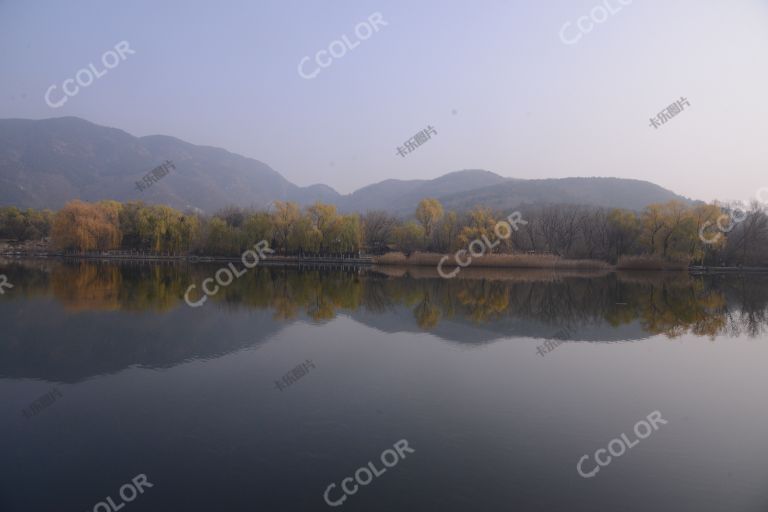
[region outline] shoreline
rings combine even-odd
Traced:
[[[217,256],[178,255],[134,254],[125,253],[119,254],[73,254],[38,252],[40,253],[0,252],[0,258],[17,259],[107,260],[114,261],[131,261],[195,263],[234,262],[241,261],[241,257]],[[341,257],[306,257],[284,256],[271,256],[260,260],[260,264],[265,263],[280,264],[284,263],[301,264],[305,263],[319,264],[373,265],[375,260],[371,257],[345,258]]]
[[[610,264],[601,260],[582,260],[554,259],[539,262],[527,261],[523,264],[512,262],[505,263],[491,260],[476,259],[468,268],[482,269],[579,271],[626,272],[686,272],[694,275],[728,273],[768,273],[768,267],[727,267],[699,266],[655,268],[625,268]],[[49,260],[67,260],[143,262],[172,262],[194,264],[200,263],[237,262],[241,258],[233,257],[185,255],[122,254],[70,254],[39,252],[22,253],[18,252],[0,252],[0,258],[24,260],[44,259]],[[383,267],[416,268],[435,267],[444,255],[429,255],[429,257],[413,261],[406,260],[390,261],[384,258],[373,256],[351,258],[335,257],[314,257],[274,256],[261,260],[260,264],[299,266],[304,265],[313,266],[334,265],[366,267]],[[446,265],[447,269],[454,268]]]

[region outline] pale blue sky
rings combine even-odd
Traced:
[[[0,0],[0,117],[43,118],[74,115],[137,135],[168,134],[193,143],[217,146],[264,161],[296,184],[325,183],[344,193],[386,178],[429,178],[464,168],[483,168],[511,177],[617,176],[646,179],[696,199],[746,199],[768,184],[768,113],[766,57],[768,53],[768,0],[636,0],[623,8],[618,0],[605,0],[620,10],[572,45],[562,44],[559,33],[564,23],[587,14],[604,0],[486,0],[405,2],[356,0],[268,1],[50,1]],[[43,99],[49,85],[60,84],[124,39],[136,53],[54,110]],[[388,25],[309,81],[298,76],[297,64],[346,34],[353,41],[355,25],[378,11]],[[649,126],[649,119],[683,95],[692,106],[656,131]],[[404,159],[396,155],[396,147],[429,124],[439,133]]]

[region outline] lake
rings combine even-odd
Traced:
[[[432,268],[329,269],[258,266],[220,290],[200,307],[189,307],[182,298],[188,287],[214,275],[221,264],[167,264],[4,260],[0,272],[13,286],[0,294],[0,434],[5,470],[0,486],[0,508],[3,512],[58,511],[367,511],[695,511],[762,512],[768,509],[768,341],[768,275],[693,276],[673,273],[591,273],[465,269],[457,279],[442,280]]]

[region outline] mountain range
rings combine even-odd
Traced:
[[[524,180],[504,177],[486,170],[465,170],[452,172],[431,180],[386,180],[343,195],[327,185],[319,184],[303,187],[294,184],[263,162],[214,147],[194,145],[170,136],[160,135],[136,137],[118,129],[100,126],[74,116],[40,120],[0,119],[0,206],[10,206],[57,209],[73,198],[91,201],[106,199],[166,204],[181,209],[195,208],[210,213],[227,206],[264,207],[274,200],[295,201],[303,206],[318,201],[335,204],[342,212],[382,209],[401,216],[411,214],[422,197],[436,197],[447,209],[462,211],[481,205],[504,211],[512,210],[523,204],[574,204],[641,209],[649,204],[677,199],[685,202],[689,200],[650,182],[630,179],[596,177]],[[171,160],[176,168],[143,192],[134,184],[165,160]]]

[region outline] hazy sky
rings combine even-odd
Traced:
[[[575,23],[603,0],[558,0],[372,1],[360,0],[180,1],[50,1],[0,0],[0,116],[37,119],[73,115],[137,135],[168,134],[196,144],[217,146],[263,161],[297,184],[325,183],[344,193],[387,178],[432,178],[458,169],[481,168],[516,178],[611,176],[645,179],[696,199],[748,199],[768,183],[768,0],[637,0],[624,7],[619,0],[605,0],[616,12],[573,45],[563,44],[559,34],[565,22],[573,21],[564,34],[569,40],[579,35]],[[136,52],[55,110],[43,98],[48,86],[57,84],[54,99],[62,98],[61,83],[92,62],[102,71],[101,56],[123,39]],[[298,63],[307,55],[306,73],[318,69],[313,56],[344,35],[356,46],[308,81],[299,76]],[[657,129],[651,128],[649,119],[683,95],[692,106]],[[397,156],[396,148],[430,124],[438,134],[406,157]],[[387,24],[365,41],[358,41],[354,27],[377,11]]]

